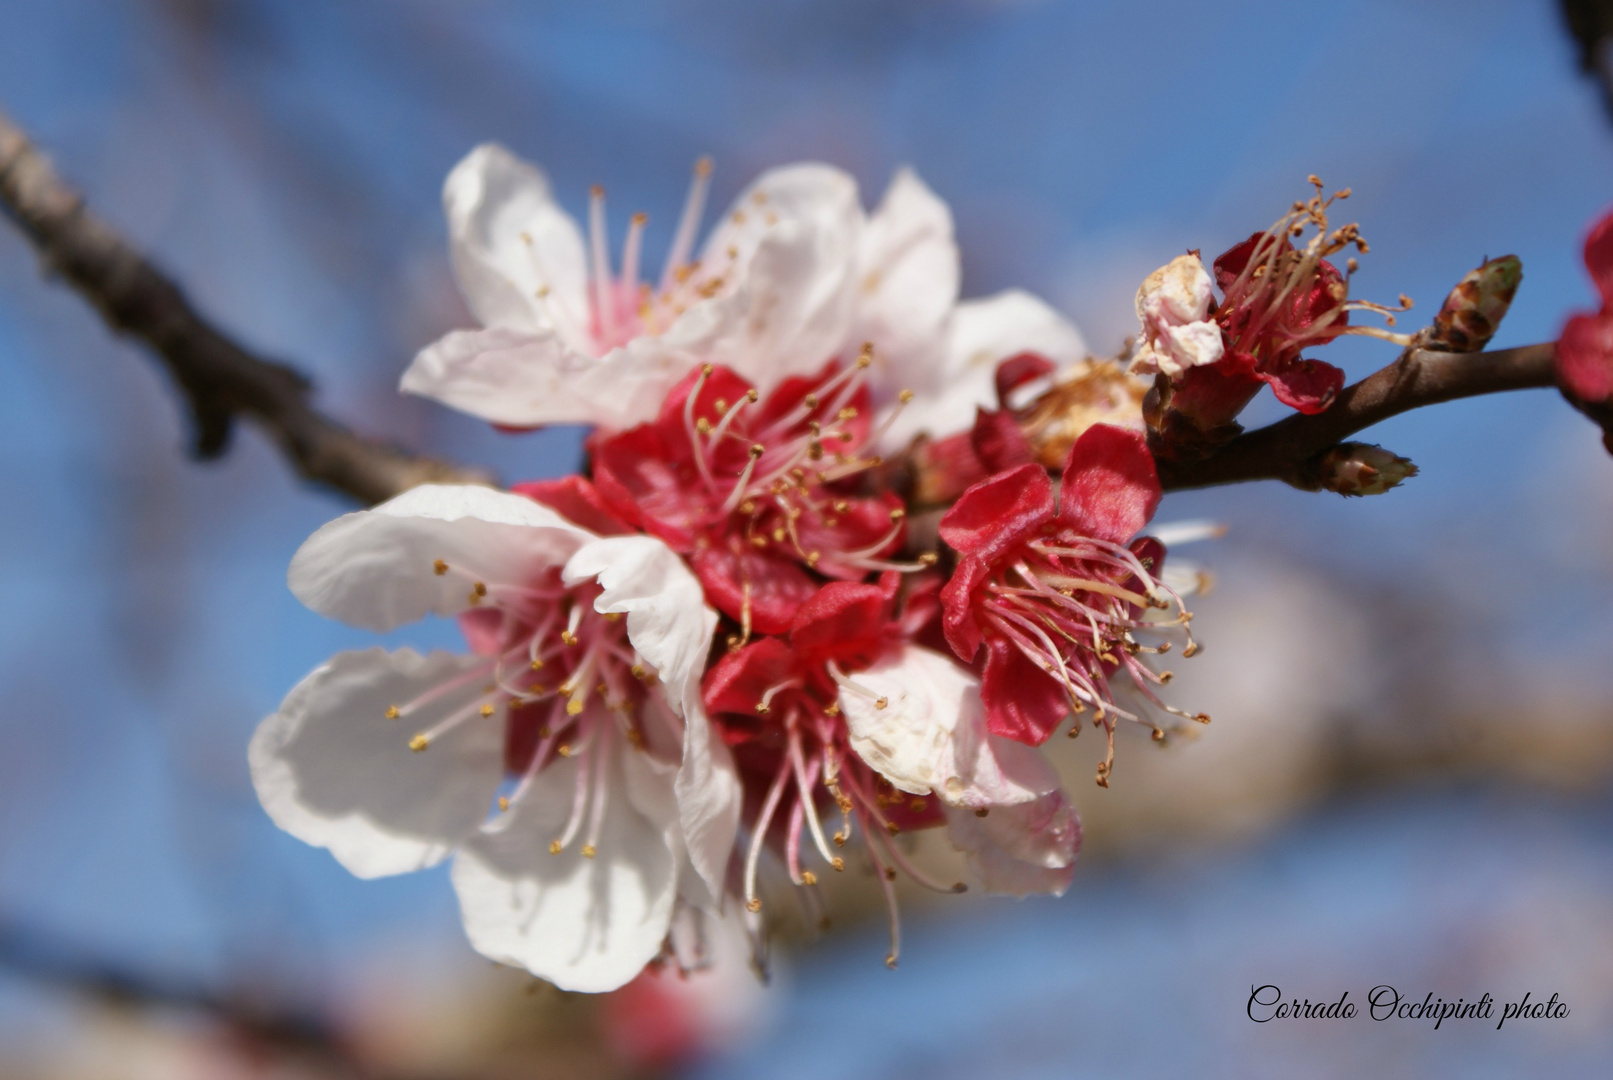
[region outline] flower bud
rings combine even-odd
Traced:
[[[1411,461],[1375,445],[1348,441],[1335,447],[1322,458],[1319,471],[1320,487],[1347,496],[1361,496],[1385,493],[1419,471]]]
[[[1516,256],[1509,255],[1489,260],[1467,274],[1449,294],[1433,323],[1424,333],[1423,347],[1442,351],[1465,352],[1482,350],[1494,336],[1512,301],[1522,277],[1521,262]]]

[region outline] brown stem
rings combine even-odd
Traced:
[[[1273,478],[1308,491],[1321,487],[1316,468],[1318,456],[1360,430],[1408,410],[1460,398],[1504,391],[1554,387],[1554,341],[1491,352],[1457,353],[1415,349],[1406,351],[1395,362],[1343,390],[1330,408],[1316,415],[1294,415],[1269,426],[1237,436],[1211,457],[1192,463],[1159,462],[1160,479],[1167,491]]]
[[[256,356],[203,318],[175,285],[107,224],[86,210],[80,196],[61,181],[46,158],[4,112],[0,110],[0,206],[35,246],[46,269],[57,273],[92,303],[114,330],[142,339],[185,393],[193,420],[193,452],[203,460],[225,452],[235,417],[246,417],[273,439],[301,476],[345,493],[364,503],[377,503],[423,482],[487,483],[487,476],[357,435],[310,406],[311,383],[295,369]]]

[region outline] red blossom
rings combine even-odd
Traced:
[[[606,506],[626,523],[654,535],[688,558],[714,607],[757,633],[785,633],[800,606],[813,596],[824,579],[859,580],[871,569],[881,569],[903,541],[905,508],[895,494],[859,495],[854,488],[857,475],[880,461],[865,452],[871,438],[869,398],[859,363],[843,371],[833,362],[814,378],[790,378],[762,399],[749,383],[724,367],[709,367],[692,374],[670,394],[656,421],[622,432],[599,432],[589,441],[595,482]]]
[[[1147,684],[1159,678],[1135,660],[1144,608],[1165,606],[1175,595],[1157,579],[1165,549],[1151,538],[1135,538],[1154,513],[1161,491],[1154,464],[1141,434],[1102,424],[1089,428],[1071,448],[1058,497],[1040,466],[1021,466],[971,487],[941,521],[940,537],[960,555],[956,569],[941,594],[945,635],[954,652],[967,663],[983,660],[981,693],[993,733],[1034,745],[1046,740],[1068,712],[1091,710],[1109,728],[1111,714],[1136,719],[1115,705],[1109,679],[1123,669],[1151,697]]]
[[[1598,313],[1577,313],[1567,321],[1557,346],[1556,371],[1559,387],[1570,402],[1604,428],[1604,443],[1613,454],[1613,211],[1597,221],[1586,240],[1584,252],[1585,263],[1601,296],[1602,304]]]

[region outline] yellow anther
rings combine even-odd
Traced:
[[[479,711],[484,718],[493,716],[495,710],[493,704],[484,704]]]
[[[751,446],[749,452],[750,455],[753,459],[758,458],[764,454],[766,448],[762,445],[758,443]]]
[[[534,671],[541,670],[544,666],[544,660],[534,658],[530,663],[530,668]]]
[[[497,803],[500,811],[504,812],[508,810],[510,804],[508,797],[500,796]]]
[[[809,566],[815,567],[821,558],[821,552],[815,550],[807,553],[806,561]]]
[[[885,960],[886,966],[890,969],[895,970],[898,965],[897,957],[893,954],[888,954]]]
[[[754,403],[759,402],[759,393],[756,389],[752,388],[747,391],[745,396],[749,402]]]
[[[580,852],[586,859],[593,859],[597,853],[595,847],[592,845],[584,845]]]
[[[808,393],[803,398],[803,405],[809,409],[817,409],[819,402],[818,396],[814,393]]]
[[[438,577],[446,574],[449,568],[447,563],[441,559],[436,559],[433,564],[433,571]]]
[[[876,710],[883,710],[888,706],[889,702],[888,697],[880,696],[875,702],[875,706]]]
[[[855,407],[848,406],[841,409],[837,415],[837,420],[843,421],[855,418],[859,414]]]
[[[563,644],[569,646],[573,646],[577,644],[578,638],[569,630],[563,630],[560,635]]]
[[[605,613],[602,613],[602,618],[608,622],[618,622],[622,617],[622,613],[618,612],[609,612]]]
[[[916,561],[925,566],[934,565],[938,560],[938,555],[934,552],[926,552],[919,555]]]
[[[831,704],[823,709],[823,715],[832,718],[840,716],[840,708],[837,702]]]
[[[707,435],[711,434],[712,426],[707,418],[701,417],[696,420],[695,426],[697,431],[702,435]]]
[[[927,807],[927,802],[922,797],[916,797],[909,800],[909,810],[915,813],[924,811]]]
[[[760,911],[762,906],[760,898],[752,898],[746,902],[746,909],[753,913]]]
[[[556,753],[563,758],[568,758],[571,756],[572,750],[569,744],[562,744],[557,747]]]
[[[385,717],[388,719],[397,719],[400,715],[400,709],[395,705],[389,705],[385,711]]]
[[[843,846],[847,841],[847,837],[845,833],[841,832],[836,832],[832,838],[836,846]]]
[[[893,836],[898,835],[900,831],[900,828],[898,824],[894,822],[887,822],[886,825],[887,831]]]
[[[892,522],[900,521],[905,517],[906,511],[902,508],[893,508],[890,512],[889,517]]]
[[[915,396],[913,391],[909,389],[903,389],[899,392],[898,399],[903,404],[910,403]]]
[[[837,871],[843,871],[845,868],[845,862],[842,857],[836,856],[831,862],[832,867]]]
[[[566,712],[568,716],[578,716],[583,710],[584,706],[581,698],[573,697],[566,705]]]
[[[473,585],[472,589],[473,593],[479,597],[486,597],[488,590],[487,586],[482,581],[476,581]]]
[[[559,840],[552,840],[548,848],[550,855],[558,855],[563,850],[563,846]]]
[[[634,664],[630,669],[630,673],[634,679],[642,680],[645,676],[646,670],[642,664]]]
[[[714,409],[719,416],[724,415],[728,409],[728,403],[726,399],[718,398],[714,403]]]
[[[770,706],[764,701],[759,701],[755,707],[755,711],[760,715],[766,715],[770,710]]]
[[[417,753],[424,751],[429,746],[429,741],[424,734],[416,734],[409,742],[409,748],[413,751]]]

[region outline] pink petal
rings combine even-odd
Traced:
[[[1059,511],[1061,520],[1077,533],[1116,543],[1127,543],[1151,518],[1162,494],[1154,462],[1142,434],[1102,423],[1090,427],[1073,445],[1064,472]]]

